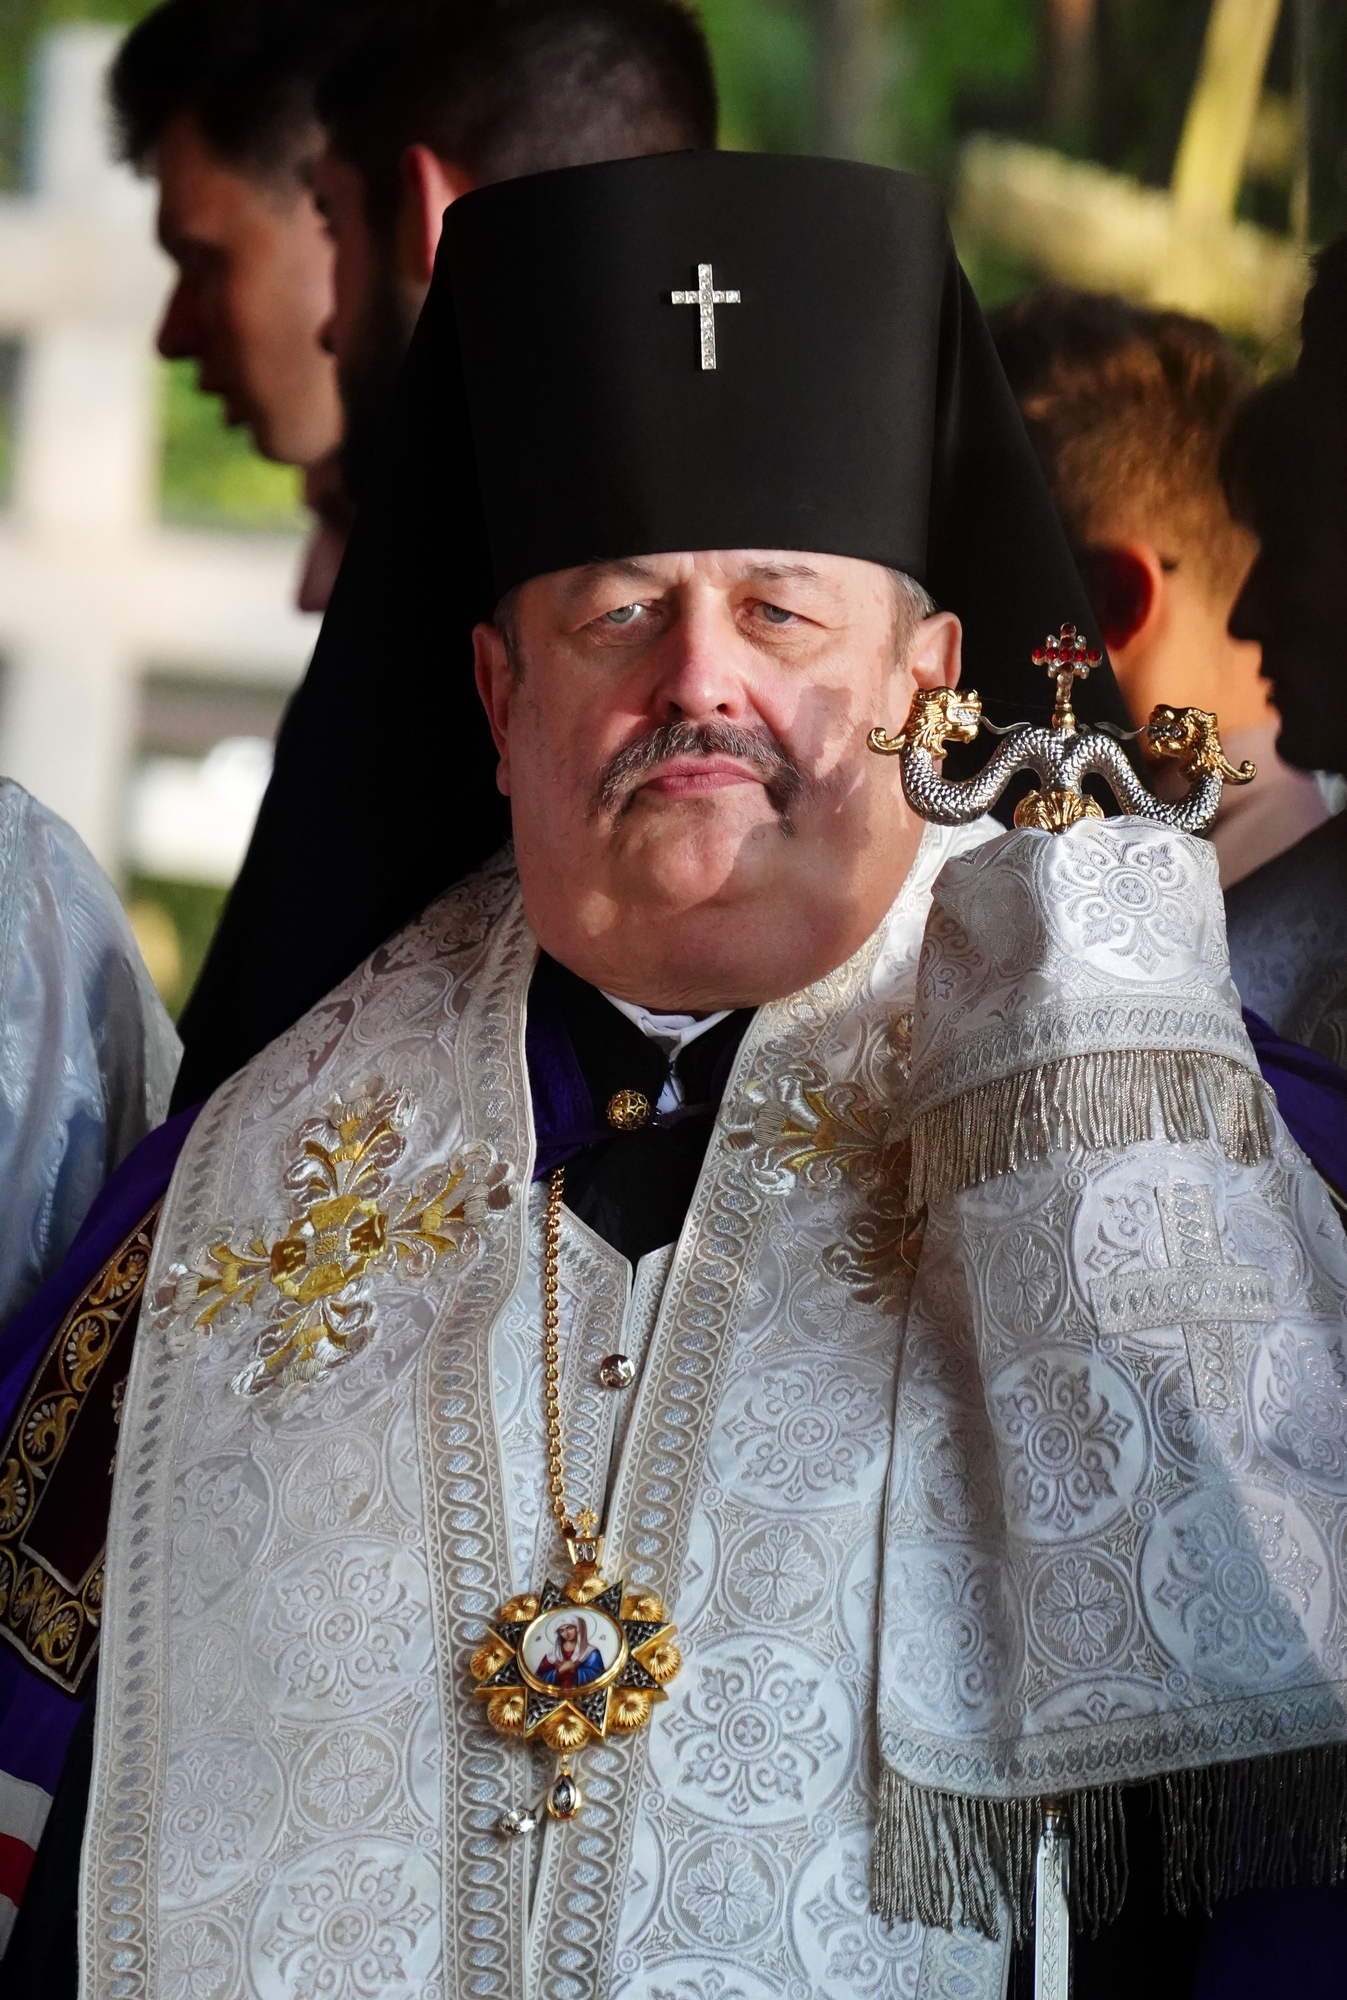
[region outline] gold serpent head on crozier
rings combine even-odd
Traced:
[[[935,758],[943,757],[948,742],[969,743],[976,739],[982,724],[981,699],[975,690],[940,688],[917,690],[902,730],[894,736],[888,736],[880,726],[872,730],[868,739],[870,748],[879,754],[890,755],[906,749],[923,751]]]
[[[1193,707],[1176,707],[1162,704],[1155,707],[1143,732],[1146,747],[1155,758],[1177,762],[1182,774],[1188,777],[1217,773],[1226,783],[1247,784],[1256,776],[1256,766],[1247,760],[1236,768],[1225,756],[1220,741],[1216,714]]]

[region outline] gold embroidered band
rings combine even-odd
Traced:
[[[79,1295],[63,1318],[0,1447],[0,1636],[42,1675],[72,1695],[78,1691],[96,1651],[102,1608],[105,1543],[120,1410],[161,1203],[157,1201]]]

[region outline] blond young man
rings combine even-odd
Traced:
[[[1192,705],[1217,713],[1228,754],[1255,762],[1259,777],[1247,788],[1228,791],[1213,836],[1226,887],[1321,824],[1327,811],[1312,776],[1293,769],[1276,752],[1279,722],[1256,643],[1227,629],[1230,615],[1257,550],[1256,538],[1230,512],[1220,479],[1220,450],[1229,425],[1252,384],[1251,371],[1214,327],[1179,314],[1142,311],[1118,299],[1051,289],[995,314],[993,335],[1091,597],[1134,725],[1143,725],[1156,703]]]

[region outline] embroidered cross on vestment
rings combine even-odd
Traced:
[[[1129,1273],[1091,1282],[1091,1298],[1100,1334],[1133,1334],[1177,1325],[1183,1331],[1197,1408],[1216,1415],[1228,1412],[1237,1404],[1235,1332],[1236,1324],[1268,1324],[1275,1318],[1271,1279],[1265,1271],[1224,1262],[1212,1191],[1204,1186],[1178,1180],[1156,1194],[1168,1269]]]

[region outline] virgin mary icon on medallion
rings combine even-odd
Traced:
[[[602,1575],[602,1544],[597,1516],[587,1507],[570,1516],[563,1495],[558,1362],[558,1250],[564,1169],[558,1168],[550,1183],[544,1246],[544,1371],[550,1502],[570,1557],[573,1572],[562,1586],[548,1579],[539,1592],[517,1595],[504,1604],[469,1662],[478,1695],[486,1700],[488,1721],[500,1732],[543,1742],[559,1755],[558,1773],[545,1802],[551,1817],[566,1821],[579,1811],[583,1798],[571,1769],[571,1758],[588,1743],[641,1730],[682,1662],[662,1600],[649,1591],[628,1595],[621,1580],[610,1582]],[[517,1810],[503,1816],[501,1830],[511,1835],[529,1832],[537,1825],[537,1812]]]

